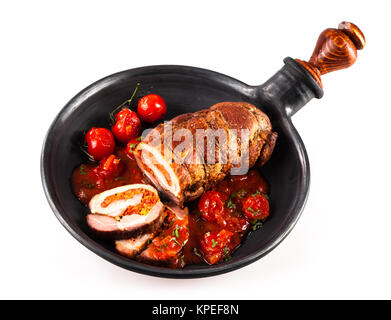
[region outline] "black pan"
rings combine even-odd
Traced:
[[[126,269],[150,275],[177,278],[190,278],[210,276],[227,272],[247,265],[264,256],[279,244],[288,234],[297,222],[304,207],[308,194],[310,182],[310,172],[309,163],[305,147],[290,118],[300,108],[314,97],[320,98],[323,93],[319,79],[313,76],[306,64],[286,57],[284,66],[274,76],[261,86],[251,86],[225,75],[208,70],[184,66],[150,66],[120,72],[99,80],[83,90],[67,103],[58,115],[50,127],[43,145],[41,164],[41,171],[43,187],[52,210],[63,225],[78,241],[103,258]],[[270,202],[271,216],[259,231],[250,233],[244,242],[234,253],[231,261],[211,266],[203,265],[192,265],[179,270],[148,265],[124,257],[115,252],[112,242],[99,241],[90,234],[86,224],[86,207],[79,202],[72,192],[71,177],[73,169],[85,160],[78,144],[82,132],[93,126],[108,126],[108,114],[112,108],[128,98],[131,91],[138,82],[164,98],[168,107],[167,120],[181,113],[196,111],[222,101],[245,101],[260,107],[271,119],[274,131],[278,132],[279,136],[276,147],[271,159],[261,170],[271,186]]]

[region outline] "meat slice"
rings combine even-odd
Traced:
[[[184,267],[184,263],[183,248],[186,244],[189,238],[188,213],[187,208],[181,209],[175,205],[166,205],[167,212],[166,225],[159,235],[155,237],[145,250],[141,252],[141,254],[137,256],[137,260],[152,264],[173,267],[177,268]]]
[[[164,211],[164,207],[160,200],[156,189],[149,185],[143,184],[132,184],[111,189],[96,195],[90,201],[89,206],[91,213],[86,216],[87,224],[92,232],[101,238],[108,239],[124,239],[146,233],[152,232],[160,228],[165,216]]]
[[[261,156],[260,163],[264,163],[269,159],[274,147],[277,134],[272,132],[272,128],[269,118],[261,111],[251,104],[243,102],[223,102],[215,105],[210,108],[193,113],[180,115],[164,125],[160,125],[151,131],[136,148],[135,155],[138,165],[152,183],[169,198],[181,207],[184,202],[193,200],[197,198],[224,178],[234,168],[238,170],[232,174],[245,174],[247,169],[253,166]],[[165,146],[160,146],[149,139],[153,136],[159,137],[161,142],[166,142]],[[217,130],[225,134],[226,144],[221,144],[220,137],[216,139]],[[183,134],[188,134],[191,138],[175,139]],[[200,129],[205,134],[201,139],[197,139]],[[169,128],[171,134],[167,134],[165,128]],[[166,152],[171,154],[171,158],[166,156]],[[145,159],[149,155],[153,160]],[[208,146],[215,146],[210,150]],[[244,136],[247,131],[248,137]],[[214,158],[214,162],[209,160]]]
[[[116,249],[120,254],[129,258],[132,258],[139,254],[155,236],[155,232],[153,232],[149,233],[143,234],[133,238],[121,240],[116,240],[115,243],[115,247]]]
[[[136,160],[139,167],[149,181],[161,192],[173,201],[183,202],[183,190],[187,189],[192,182],[192,178],[186,166],[182,165],[180,158],[172,152],[172,149],[170,148],[171,142],[166,140],[170,134],[165,134],[165,132],[171,129],[164,124],[160,124],[149,133],[138,146],[135,152]],[[202,194],[203,189],[200,193]]]

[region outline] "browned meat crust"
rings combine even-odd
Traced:
[[[182,206],[184,202],[196,199],[226,176],[231,168],[242,166],[241,160],[246,159],[247,154],[241,154],[241,149],[248,151],[249,167],[251,167],[260,159],[258,163],[264,164],[270,157],[275,145],[277,134],[273,132],[269,118],[261,111],[251,104],[243,102],[223,102],[215,105],[210,108],[190,114],[183,114],[171,120],[172,130],[174,134],[182,129],[188,129],[192,135],[186,144],[186,138],[175,142],[175,137],[170,143],[171,147],[169,151],[173,151],[174,162],[169,163],[179,181],[180,191],[177,195],[159,185],[159,181],[151,182],[177,204]],[[215,139],[214,130],[220,130],[226,133],[227,141],[237,141],[237,149],[230,148],[229,152],[219,144],[219,139]],[[166,138],[163,133],[164,125],[159,125],[149,134],[161,135],[161,141]],[[136,150],[136,158],[142,171],[148,170],[140,159],[141,150]],[[203,139],[197,140],[196,132],[199,128],[207,131]],[[243,139],[241,129],[248,129],[249,139]],[[214,151],[207,148],[207,141],[215,141]],[[207,163],[212,156],[216,159],[214,164]],[[148,136],[142,141],[148,143]],[[225,159],[229,160],[224,163]]]
[[[265,142],[265,143],[261,151],[261,153],[259,159],[257,163],[259,166],[263,166],[270,158],[273,152],[278,136],[279,135],[275,132],[262,132],[261,135]]]

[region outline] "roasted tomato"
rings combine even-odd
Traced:
[[[141,140],[141,137],[140,137],[130,140],[127,144],[126,148],[126,152],[132,159],[133,157],[135,148],[136,148],[138,144]]]
[[[262,220],[268,217],[269,215],[269,203],[265,196],[264,195],[260,193],[255,193],[257,194],[250,195],[245,198],[243,202],[242,210],[245,215],[246,215],[248,219],[252,220],[252,221],[260,219]]]
[[[225,205],[226,197],[224,193],[215,191],[206,191],[200,199],[198,203],[198,208],[201,213],[203,219],[209,222],[215,222],[221,225],[225,225],[224,217],[225,213]]]
[[[127,108],[123,108],[121,111],[116,114],[116,123],[112,126],[112,130],[116,139],[122,143],[126,143],[135,137],[139,136],[141,128],[141,123],[139,118],[135,112]]]
[[[115,148],[115,143],[113,135],[108,129],[104,128],[96,128],[94,127],[89,130],[85,136],[85,141],[87,144],[87,151],[91,157],[96,160],[101,160],[106,157],[113,153]]]
[[[153,239],[152,244],[152,248],[154,256],[159,260],[166,260],[176,256],[178,253],[187,242],[189,237],[189,231],[186,222],[183,220],[177,220],[166,230],[162,232],[159,236]]]
[[[115,155],[109,155],[111,156],[105,158],[101,160],[100,164],[96,169],[96,173],[99,175],[106,177],[114,177],[119,176],[122,170],[122,167],[120,161]]]
[[[223,229],[218,232],[208,232],[203,235],[201,242],[201,246],[204,258],[209,264],[214,264],[218,262],[223,258],[229,258],[230,252],[234,249],[232,240],[234,234],[227,230]]]
[[[228,214],[225,218],[225,223],[226,229],[236,233],[242,233],[246,232],[250,224],[245,217],[240,214]]]
[[[163,118],[166,113],[167,109],[165,102],[161,96],[154,94],[150,94],[145,96],[139,100],[138,105],[137,112],[141,120],[148,123],[153,123],[162,118]]]

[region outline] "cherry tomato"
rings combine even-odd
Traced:
[[[135,138],[129,141],[126,147],[126,152],[132,159],[134,154],[135,149],[140,141],[141,141],[141,137],[137,137],[139,138]]]
[[[223,257],[228,257],[234,246],[232,241],[233,233],[227,230],[223,229],[220,231],[208,232],[204,234],[201,241],[201,245],[202,251],[204,255],[204,259],[210,264],[214,264],[220,261]]]
[[[123,143],[126,143],[140,134],[141,127],[141,123],[139,118],[135,112],[127,108],[123,108],[120,112],[116,114],[116,123],[112,126],[112,130],[116,139]]]
[[[258,195],[250,195],[244,199],[243,204],[242,210],[247,217],[249,219],[253,221],[253,220],[264,219],[268,217],[269,215],[269,203],[265,196],[261,194],[256,194]]]
[[[108,177],[114,177],[119,176],[122,170],[122,166],[120,160],[113,154],[101,160],[100,165],[96,168],[97,170],[97,174],[101,176]]]
[[[242,233],[246,232],[250,224],[243,216],[239,215],[227,215],[225,219],[226,225],[226,229],[236,233]]]
[[[115,147],[115,143],[113,135],[108,129],[104,128],[98,128],[92,127],[87,133],[85,137],[85,141],[88,145],[87,152],[96,160],[100,160],[108,156],[114,152]]]
[[[145,96],[139,100],[138,104],[137,113],[143,122],[152,123],[164,117],[167,110],[166,105],[162,97],[158,95],[154,94],[150,94]]]
[[[216,222],[224,227],[226,223],[224,220],[225,208],[225,203],[226,197],[223,193],[215,191],[206,191],[200,199],[198,203],[198,208],[201,213],[203,219],[209,222]]]

